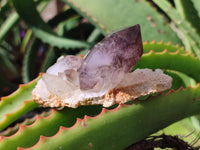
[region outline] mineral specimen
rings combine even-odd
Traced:
[[[55,107],[66,106],[75,108],[81,105],[88,105],[101,104],[106,107],[108,107],[116,103],[124,103],[131,100],[145,95],[162,91],[169,89],[171,86],[172,79],[170,76],[163,74],[162,70],[158,69],[154,71],[150,69],[138,69],[133,72],[130,72],[141,56],[143,51],[142,44],[141,34],[139,25],[135,25],[135,26],[116,32],[105,37],[101,42],[94,46],[87,56],[84,58],[77,56],[67,56],[59,58],[55,64],[51,66],[38,82],[32,93],[34,100],[45,107]]]
[[[129,72],[140,58],[143,52],[142,42],[140,29],[139,25],[135,25],[135,26],[128,28],[112,34],[105,37],[103,41],[94,46],[91,51],[86,57],[84,61],[79,70],[79,74],[80,86],[81,90],[88,90],[94,88],[96,86],[100,86],[106,91],[115,87],[120,81],[123,77],[125,73]],[[114,78],[116,80],[111,80]],[[102,89],[97,89],[100,90]]]

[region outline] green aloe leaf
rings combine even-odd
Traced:
[[[191,54],[179,54],[179,52],[172,52],[172,53],[165,50],[166,51],[156,53],[152,51],[146,54],[143,54],[143,55],[134,68],[147,68],[158,69],[156,68],[164,69],[168,69],[182,72],[183,73],[184,73],[190,77],[191,77],[197,82],[199,82],[200,80],[200,60],[196,57],[195,57]]]
[[[30,82],[33,78],[34,77],[35,65],[35,61],[37,57],[39,49],[41,46],[41,41],[38,39],[33,39],[31,45],[26,52],[25,55],[23,62],[23,66],[22,70],[23,69],[22,73],[23,77],[23,82],[26,83]]]
[[[32,93],[31,95],[34,86],[36,85],[36,81],[40,78],[37,78],[36,80],[26,85],[20,85],[19,89],[9,96],[1,98],[0,107],[0,131],[7,127],[9,125],[14,121],[23,115],[35,108],[39,106],[39,105],[32,100]]]
[[[188,21],[183,19],[173,6],[166,0],[158,1],[160,0],[153,0],[153,2],[161,8],[172,20],[180,29],[183,33],[184,35],[187,39],[197,57],[200,58],[200,50],[199,52],[200,44],[200,36],[196,30],[190,25]]]
[[[178,137],[186,142],[192,146],[199,147],[200,145],[200,140],[199,142],[200,136],[200,130],[195,129],[195,127],[193,123],[192,122],[191,117],[189,117],[187,118],[182,120],[175,123],[174,123],[161,131],[156,134],[160,134],[163,133],[167,135],[178,136]]]
[[[152,50],[155,52],[164,52],[162,51],[167,50],[169,52],[175,52],[179,51],[179,53],[183,54],[188,53],[183,49],[185,48],[178,46],[180,45],[174,45],[170,43],[172,42],[164,43],[163,41],[159,42],[156,42],[155,40],[151,42],[147,41],[143,43],[144,54],[145,53],[147,53]]]
[[[200,96],[200,87],[198,86],[194,88],[190,88],[179,90],[179,91],[148,98],[146,101],[139,101],[131,105],[121,106],[113,110],[109,111],[104,109],[101,114],[93,118],[86,117],[82,120],[78,120],[74,126],[70,128],[65,128],[61,127],[57,134],[51,137],[47,137],[41,136],[40,141],[34,146],[29,149],[56,149],[60,148],[65,149],[90,149],[101,150],[99,149],[111,150],[109,149],[121,150],[153,133],[159,129],[163,128],[176,121],[194,114],[200,113],[200,102],[197,100]],[[187,111],[183,110],[187,109]]]
[[[192,26],[196,29],[197,33],[200,33],[200,28],[199,23],[200,25],[200,19],[198,15],[198,13],[194,6],[194,3],[192,1],[178,0],[173,1],[175,2],[175,5],[178,11],[182,18],[186,20],[191,23]]]
[[[193,146],[200,146],[200,141],[199,143],[197,139],[199,138],[200,129],[198,128],[195,129],[195,124],[200,123],[196,116],[195,118],[194,116],[192,117],[190,117],[177,122],[160,131],[153,135],[159,135],[163,133],[169,135],[173,136],[177,136],[186,142]],[[180,77],[180,78],[183,82],[183,87],[188,87],[188,86],[192,87],[196,87],[197,85],[197,84],[194,79],[193,79],[187,75],[183,73],[176,71],[171,70],[167,70],[168,73],[174,73],[178,76]],[[195,120],[195,123],[194,125],[193,121],[191,120]]]
[[[18,131],[21,126],[29,126],[33,124],[38,119],[36,118],[42,117],[46,117],[50,115],[52,111],[50,108],[50,110],[46,110],[45,112],[44,108],[39,107],[37,108],[28,114],[30,115],[31,113],[35,113],[36,111],[37,115],[35,114],[36,115],[30,118],[30,116],[27,118],[22,118],[25,120],[21,122],[17,122],[16,124],[13,124],[15,125],[7,128],[7,129],[0,132],[0,136],[3,137],[8,137],[13,135]],[[42,109],[43,111],[40,113],[39,113]]]
[[[185,88],[189,86],[193,87],[197,86],[197,84],[195,80],[187,75],[178,71],[172,71],[171,69],[171,72],[173,72],[177,74],[182,80],[184,84],[184,86]]]
[[[125,106],[120,106],[111,111],[103,110],[101,114],[100,112],[102,108],[101,106],[85,106],[77,108],[78,109],[66,108],[61,111],[53,111],[51,115],[46,118],[38,117],[34,124],[30,126],[21,126],[18,132],[14,135],[10,137],[1,137],[1,141],[0,148],[3,149],[7,146],[7,149],[16,149],[16,147],[29,147],[35,145],[41,135],[49,137],[49,138],[41,137],[40,141],[32,148],[37,149],[42,149],[45,147],[48,149],[58,149],[60,146],[64,149],[85,149],[91,149],[91,142],[94,149],[122,149],[139,140],[163,128],[176,121],[185,117],[199,113],[199,109],[200,102],[197,100],[200,96],[200,87],[198,86],[193,88],[182,89],[178,91],[151,97],[144,101],[139,101],[133,104]],[[71,126],[75,123],[77,118],[83,118],[84,115],[93,116],[97,117],[91,118],[85,117],[85,119],[78,121],[72,128]],[[59,126],[70,127],[66,129]],[[119,136],[114,136],[117,132]],[[10,143],[17,143],[16,145]],[[188,111],[182,111],[186,109]],[[100,115],[96,116],[96,115],[100,113]],[[143,131],[141,135],[141,131]]]
[[[19,20],[19,15],[15,12],[13,12],[13,13],[8,16],[10,17],[7,17],[6,21],[3,22],[3,24],[1,24],[0,29],[0,43],[1,43],[3,39],[11,29],[12,28],[14,27]]]
[[[200,66],[200,60],[191,55],[187,54],[171,53],[165,51],[161,53],[159,53],[151,52],[143,55],[140,60],[136,65],[135,68],[150,68],[154,69],[158,68],[165,69],[169,69],[179,71],[195,79],[195,81],[199,81],[200,77],[199,78],[199,73],[200,71],[198,66]],[[13,94],[14,97],[10,96],[12,97],[4,98],[9,100],[3,100],[0,104],[0,112],[0,116],[2,116],[0,126],[0,130],[1,130],[11,123],[21,115],[19,115],[14,118],[8,120],[10,121],[4,121],[4,119],[6,120],[7,119],[5,115],[7,114],[11,114],[18,110],[19,109],[24,106],[24,101],[30,100],[32,99],[31,92],[34,87],[36,83],[36,81],[31,83],[33,84],[28,84],[28,86],[23,86],[15,93],[17,94]],[[24,115],[28,110],[30,111],[38,105],[33,105],[33,107],[27,108],[26,107],[22,109]],[[19,99],[14,101],[15,96]],[[8,105],[11,103],[13,105]],[[23,91],[27,90],[26,91],[26,92]],[[155,63],[158,62],[160,63]],[[17,97],[19,96],[20,98]]]
[[[56,111],[51,115],[53,118],[54,114],[62,115],[59,117],[55,117],[55,120],[47,119],[41,119],[42,122],[39,121],[40,119],[37,121],[30,127],[23,127],[18,131],[16,135],[11,137],[3,138],[0,145],[3,148],[8,145],[11,147],[15,147],[16,145],[9,144],[9,142],[20,143],[16,146],[25,147],[33,146],[39,139],[39,135],[49,136],[53,136],[58,130],[60,126],[69,127],[74,123],[77,117],[82,118],[90,109],[86,107],[81,107],[77,109],[73,109],[67,108],[62,111]],[[140,103],[131,105],[130,107],[135,107],[130,110],[134,110],[137,112],[138,109],[145,113],[149,114],[149,106],[146,107],[146,105],[154,106],[158,107],[161,112],[162,107],[163,106],[156,102],[166,103],[162,105],[171,105],[166,108],[170,108],[169,113],[170,111],[173,115],[175,110],[179,113],[183,111],[179,110],[173,108],[176,106],[171,107],[172,103],[173,105],[175,104],[168,101],[176,99],[177,104],[180,108],[185,110],[185,106],[182,108],[183,105],[187,105],[189,110],[191,109],[191,112],[195,110],[197,106],[192,104],[194,103],[198,105],[198,103],[194,102],[194,98],[198,98],[199,87],[195,88],[189,88],[185,91],[184,89],[174,93],[166,94],[161,96],[153,97],[149,98],[148,101],[144,101]],[[155,53],[151,52],[143,55],[142,58],[144,63],[140,64],[140,62],[138,67],[161,68],[177,70],[172,67],[175,62],[179,72],[185,72],[188,68],[192,68],[191,64],[199,66],[200,60],[199,60],[192,56],[187,54],[173,53],[169,53],[165,51],[161,53],[159,52]],[[10,122],[15,120],[15,118],[10,119],[8,115],[6,118],[6,114],[10,114],[19,115],[15,117],[21,117],[22,113],[16,113],[22,105],[24,107],[20,110],[24,113],[23,114],[39,105],[32,104],[31,103],[32,107],[27,106],[22,103],[28,99],[31,99],[31,92],[35,85],[36,81],[32,82],[32,83],[22,87],[14,94],[7,98],[8,100],[4,99],[0,105],[5,109],[1,109],[1,116],[5,116],[2,120],[1,125],[2,129],[7,126]],[[92,108],[90,115],[93,116],[98,114],[102,107],[97,106],[87,106]],[[143,138],[149,134],[155,132],[161,128],[161,125],[153,130],[150,128],[149,132],[142,136],[138,135],[137,140]],[[176,120],[172,120],[168,119],[167,123],[162,128],[176,121],[185,117],[193,114],[189,114],[188,110],[185,115],[180,118],[176,118]],[[195,69],[190,71],[189,76],[194,76],[194,79],[196,79],[198,71]],[[151,63],[150,63],[152,58],[160,62],[158,65],[153,67]],[[120,114],[115,116],[126,116],[126,110]],[[159,58],[165,62],[164,66],[158,58]],[[155,99],[160,99],[155,102],[157,104],[153,104]],[[187,61],[183,65],[182,59]],[[152,113],[163,114],[154,111]],[[130,106],[122,107],[122,110],[127,107],[127,108]],[[82,132],[81,130],[77,129],[77,132]],[[194,106],[194,108],[190,108],[190,105]],[[160,116],[156,119],[162,118],[164,117]],[[121,108],[116,111],[117,112],[121,110]],[[142,114],[138,113],[138,117]],[[185,102],[180,100],[185,99]],[[26,137],[29,135],[30,139]],[[157,109],[154,108],[150,111]],[[85,108],[85,111],[81,110]],[[163,112],[167,112],[164,109]],[[121,118],[119,118],[119,119],[121,123]],[[66,114],[63,112],[67,111]],[[26,97],[25,99],[21,97]],[[11,107],[14,105],[16,107]],[[94,111],[93,107],[96,109]],[[166,114],[164,115],[169,115],[168,113]],[[111,118],[107,120],[112,120]],[[66,121],[69,123],[64,123]],[[137,122],[136,120],[132,122]],[[144,107],[145,104],[145,109],[143,109]],[[115,118],[118,120],[118,117]],[[191,104],[187,103],[191,102]],[[70,119],[66,119],[69,117]],[[170,60],[172,61],[165,61]],[[34,137],[30,136],[33,135]],[[154,127],[154,125],[151,126]],[[149,129],[149,127],[146,128]]]
[[[2,136],[1,139],[0,149],[4,149],[5,146],[9,150],[15,149],[18,147],[27,147],[25,148],[32,146],[37,143],[41,135],[46,136],[52,136],[57,133],[60,127],[61,126],[70,127],[75,124],[77,118],[83,118],[84,116],[85,115],[94,116],[100,113],[102,109],[102,106],[83,106],[85,107],[80,107],[76,109],[68,108],[66,108],[60,111],[53,110],[51,114],[48,116],[44,118],[44,117],[37,116],[37,118],[35,122],[30,126],[22,125],[16,134],[11,137],[6,137]],[[16,144],[10,144],[12,143],[18,143]]]
[[[181,78],[172,70],[165,70],[164,73],[171,76],[173,80],[172,81],[172,85],[171,89],[176,90],[178,90],[181,86],[182,88],[184,84]]]
[[[64,38],[55,34],[48,24],[45,23],[41,18],[36,9],[36,4],[31,0],[25,0],[27,1],[21,0],[12,0],[13,4],[20,16],[30,27],[33,31],[35,35],[43,41],[53,46],[55,46],[61,48],[85,48],[90,46],[88,43],[81,41]],[[25,12],[27,13],[24,13]]]
[[[68,4],[85,17],[105,34],[136,24],[141,24],[142,36],[144,41],[149,40],[153,40],[160,41],[160,38],[166,42],[171,41],[175,44],[180,44],[180,41],[161,15],[145,0],[134,1],[130,0],[123,1],[117,0],[61,0]],[[142,9],[142,13],[140,13],[141,11]]]
[[[200,21],[200,17],[198,16],[198,12],[195,8],[195,4],[194,2],[196,1],[189,1],[179,0],[175,0],[175,5],[178,12],[182,18],[184,20],[188,20],[186,21],[190,22],[191,26],[198,32],[196,33],[200,33],[200,26],[199,28]],[[192,42],[187,39],[187,36],[184,37],[185,44],[184,42],[186,49],[191,49],[191,45],[190,42]],[[197,3],[196,5],[198,5]]]

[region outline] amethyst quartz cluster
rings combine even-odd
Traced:
[[[75,108],[81,105],[90,105],[101,104],[105,107],[108,107],[116,103],[124,103],[136,98],[149,94],[163,91],[169,89],[171,86],[172,79],[170,76],[163,74],[163,70],[157,69],[154,72],[150,69],[137,69],[133,72],[130,72],[141,56],[143,52],[141,33],[139,24],[111,34],[110,34],[92,48],[90,52],[83,58],[82,57],[69,55],[60,57],[55,64],[48,69],[46,73],[43,74],[32,93],[34,100],[45,107],[57,107],[66,106]]]

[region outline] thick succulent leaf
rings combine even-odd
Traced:
[[[41,117],[46,117],[50,115],[52,111],[51,110],[47,111],[44,111],[39,114],[38,112],[37,116],[35,113],[35,116],[31,117],[32,114],[33,116],[35,112],[34,110],[28,114],[24,114],[26,115],[22,118],[16,121],[17,123],[14,124],[13,122],[13,126],[7,128],[7,129],[0,132],[0,136],[4,137],[2,136],[8,137],[13,135],[19,130],[20,126],[27,125],[25,126],[29,126],[31,125],[37,120],[38,116]],[[37,110],[41,108],[36,108]],[[28,118],[25,117],[29,116],[28,117]]]
[[[36,9],[35,3],[31,0],[25,0],[27,1],[19,0],[14,0],[12,1],[14,5],[14,6],[21,17],[31,28],[36,36],[42,40],[42,41],[46,42],[51,45],[62,48],[82,48],[89,47],[89,44],[85,42],[64,38],[55,34],[48,24],[45,23],[41,18]],[[24,13],[25,12],[27,13]]]
[[[31,93],[33,88],[36,84],[36,82],[39,78],[36,79],[36,80],[26,85],[20,85],[19,89],[15,92],[9,96],[1,98],[0,107],[0,131],[7,127],[10,124],[21,116],[35,108],[38,107],[38,104],[33,101]]]
[[[180,45],[174,45],[170,43],[172,42],[164,43],[163,41],[159,42],[157,42],[154,40],[151,42],[147,41],[143,43],[144,54],[145,53],[147,53],[152,50],[155,52],[161,52],[165,50],[168,50],[168,52],[173,52],[180,51],[178,52],[182,54],[187,53],[184,49],[185,48],[178,46]]]
[[[72,16],[73,17],[77,16],[77,13],[72,9],[67,9],[64,11],[59,13],[54,17],[48,21],[48,23],[53,29],[55,27],[64,21],[68,21],[68,19],[72,20]]]
[[[159,132],[158,133],[158,134],[163,133],[167,135],[177,136],[182,139],[186,142],[190,144],[192,146],[199,147],[200,145],[200,137],[199,133],[200,131],[196,129],[195,128],[194,124],[192,122],[190,117],[185,119],[184,119],[171,125]]]
[[[39,142],[33,147],[30,149],[56,149],[60,148],[65,149],[112,149],[119,150],[123,149],[132,144],[142,139],[158,130],[167,126],[172,123],[181,119],[195,114],[200,113],[200,101],[198,100],[200,96],[200,89],[199,85],[194,88],[181,89],[175,92],[171,91],[170,93],[164,94],[149,98],[145,101],[139,101],[134,103],[130,105],[121,105],[114,109],[110,111],[103,109],[101,113],[97,116],[93,118],[85,116],[83,120],[78,120],[76,124],[73,127],[69,128],[60,127],[60,129],[57,134],[51,137],[47,137],[41,136]],[[117,136],[115,136],[117,132]]]
[[[22,147],[26,147],[33,146],[39,139],[40,134],[41,135],[50,137],[48,138],[41,137],[40,142],[33,148],[38,149],[42,149],[45,147],[48,149],[58,149],[60,146],[64,149],[85,149],[91,149],[91,147],[97,149],[122,149],[158,130],[165,127],[173,122],[188,116],[199,113],[199,103],[198,99],[200,95],[200,87],[198,86],[195,88],[182,89],[176,92],[171,91],[170,93],[159,95],[155,97],[152,96],[145,101],[139,101],[133,104],[125,106],[121,106],[111,111],[104,110],[100,113],[102,106],[87,106],[76,108],[78,109],[66,108],[61,111],[53,111],[51,115],[46,118],[38,117],[35,123],[30,126],[21,126],[18,132],[14,135],[10,137],[1,137],[1,141],[0,148],[14,149],[19,146]],[[85,117],[85,119],[78,121],[73,127],[65,129],[61,127],[59,131],[59,126],[70,127],[75,123],[77,117],[81,118],[85,115],[92,116],[99,114],[101,114],[94,118]],[[119,136],[114,136],[117,132]],[[188,111],[182,111],[186,109]],[[16,145],[11,143],[17,143]],[[141,131],[143,131],[141,135]]]
[[[149,127],[142,127],[144,128],[139,130],[137,126],[141,126],[141,124],[134,125],[129,128],[128,131],[134,130],[138,131],[145,129],[149,129],[148,134],[147,132],[144,134],[138,133],[138,137],[131,139],[130,144],[137,141],[154,132],[178,120],[190,115],[193,115],[198,103],[194,102],[194,96],[195,98],[199,97],[199,86],[196,88],[189,88],[186,90],[183,89],[177,92],[150,98],[146,101],[140,102],[129,106],[125,106],[111,113],[107,112],[99,117],[101,118],[108,114],[112,114],[116,117],[116,122],[111,126],[117,126],[115,128],[127,126],[120,124],[125,116],[130,116],[130,118],[134,119],[135,114],[131,115],[132,112],[128,112],[134,110],[135,110],[134,114],[138,112],[138,115],[133,122],[137,122],[140,120],[140,116],[144,120],[157,123],[151,118],[150,112],[157,114],[169,115],[170,117],[165,123],[165,125],[158,123],[160,126],[155,126]],[[20,130],[14,135],[10,137],[2,137],[0,148],[4,149],[4,146],[8,147],[9,144],[9,149],[16,149],[16,146],[23,147],[29,147],[34,145],[39,139],[39,135],[48,136],[52,136],[58,132],[60,126],[68,127],[72,126],[75,122],[77,117],[81,118],[85,115],[94,116],[98,114],[101,110],[103,106],[87,106],[85,107],[80,107],[76,109],[68,108],[61,111],[53,111],[51,116],[42,119],[38,117],[37,121],[29,127],[21,126]],[[148,60],[150,54],[153,59],[161,57],[161,59],[173,60],[177,60],[177,64],[182,64],[182,59],[187,60],[183,67],[177,67],[179,71],[184,72],[187,68],[191,67],[191,63],[199,66],[199,60],[194,57],[187,54],[171,53],[163,52],[165,53],[155,53],[151,52],[142,56],[143,61]],[[20,92],[18,91],[13,95],[7,98],[10,100],[10,103],[18,105],[16,99],[21,99],[21,101],[26,100],[21,97],[29,97],[31,100],[31,92],[37,82],[35,81],[29,85],[21,87]],[[2,114],[12,113],[14,108],[6,110],[8,103],[5,99],[1,102],[4,102],[5,110],[2,110]],[[102,124],[100,122],[94,123],[94,127],[97,126],[97,128],[102,127],[102,130],[104,130],[104,121],[101,120]],[[76,128],[78,129],[71,128],[78,131],[70,131],[70,134],[75,134],[79,138],[77,132],[83,132],[80,127]],[[64,130],[54,137],[60,139],[59,136],[66,136],[64,135],[69,132]],[[111,134],[115,129],[109,126],[105,128],[112,131],[101,132],[104,133],[109,133],[109,139]],[[171,61],[165,61],[165,68],[171,68],[170,65],[172,65]],[[29,110],[33,109],[26,105],[23,109],[24,114],[29,108]],[[192,70],[190,76],[194,75],[196,70]],[[180,112],[184,112],[182,117],[174,114],[180,114]],[[113,116],[111,116],[104,120],[112,120]],[[159,122],[162,116],[155,117]],[[161,68],[163,67],[162,62],[158,60]],[[158,113],[154,110],[163,111],[163,113]],[[79,137],[84,139],[82,133]],[[175,120],[172,119],[171,116],[175,116]],[[171,100],[177,104],[170,103]],[[178,106],[180,110],[174,109]],[[148,123],[142,121],[145,125],[150,123]],[[18,143],[18,145],[10,144],[12,143]],[[146,67],[146,62],[145,64],[141,67]],[[189,111],[181,111],[186,109]],[[1,124],[6,126],[9,124]],[[135,133],[130,135],[134,135],[137,133],[133,131]],[[43,144],[44,140],[39,144]],[[148,66],[153,68],[155,68],[150,65]],[[167,108],[166,105],[171,105]],[[129,110],[124,108],[128,108],[131,107]],[[127,147],[129,145],[125,142]],[[162,105],[161,103],[167,103]],[[18,108],[21,106],[15,106]],[[125,109],[125,110],[121,112],[121,110]],[[117,113],[119,110],[121,113]],[[16,119],[12,119],[13,122]],[[81,144],[82,140],[79,140]],[[150,117],[147,116],[149,113]],[[94,121],[98,118],[92,120]],[[91,119],[85,121],[90,121]],[[110,124],[109,122],[106,126]],[[155,128],[152,130],[152,127]],[[76,127],[80,125],[76,125]],[[169,109],[171,110],[164,110]],[[176,101],[173,100],[176,99]]]
[[[36,62],[35,61],[37,57],[39,49],[41,46],[41,41],[38,39],[32,39],[32,42],[30,46],[26,52],[24,57],[22,71],[23,82],[26,83],[30,82],[33,78],[34,77],[35,65]]]
[[[143,52],[146,53],[150,52],[152,50],[155,52],[164,52],[162,51],[167,50],[169,52],[173,52],[180,51],[178,52],[182,54],[189,53],[183,48],[185,47],[180,47],[178,44],[176,45],[171,44],[171,42],[165,43],[162,41],[158,42],[154,40],[150,42],[148,41],[143,42]],[[84,50],[79,53],[80,54],[85,55],[87,54],[89,50]],[[99,34],[99,31],[94,31],[98,33],[96,34]]]
[[[170,53],[166,51],[165,51],[161,53],[156,53],[152,51],[148,53],[143,55],[140,60],[136,65],[136,68],[150,68],[154,69],[158,68],[165,69],[169,69],[179,71],[193,78],[197,81],[199,81],[200,79],[200,73],[199,75],[200,70],[199,65],[200,67],[200,60],[199,60],[193,56],[188,54],[179,54],[178,52],[174,53]],[[2,98],[5,99],[1,101],[0,106],[1,121],[0,126],[0,130],[4,129],[5,127],[17,119],[21,114],[12,119],[5,116],[6,114],[10,114],[14,113],[24,105],[24,101],[30,100],[32,99],[31,92],[34,87],[36,83],[36,81],[29,84],[26,86],[28,87],[24,86],[11,96],[7,98]],[[36,107],[35,103],[30,102],[33,103],[33,108],[26,108],[21,109],[24,110],[23,114],[32,109]],[[13,100],[16,98],[18,100]],[[5,121],[8,119],[10,121]],[[9,104],[11,103],[12,105]]]
[[[198,118],[194,116],[193,117],[189,118],[191,117],[182,120],[173,124],[166,128],[156,133],[155,135],[158,135],[163,133],[169,135],[173,136],[177,136],[193,146],[200,146],[200,142],[198,141],[200,129],[198,127],[194,127],[198,125],[194,125],[199,123],[199,122]],[[183,73],[176,71],[171,70],[167,70],[168,73],[173,73],[180,77],[180,78],[183,82],[183,86],[185,87],[192,86],[190,87],[194,87],[197,85],[195,81],[195,80]],[[195,123],[192,122],[192,120],[195,120]]]
[[[0,29],[0,43],[1,43],[3,39],[11,29],[12,27],[13,29],[13,27],[19,20],[19,16],[16,12],[12,12],[9,16],[10,17],[7,17],[6,21],[3,22],[3,24],[1,24]]]
[[[145,0],[134,1],[130,0],[123,1],[117,0],[65,0],[61,0],[71,6],[81,14],[97,27],[106,35],[107,33],[122,29],[135,24],[140,24],[142,31],[142,36],[144,41],[149,40],[154,40],[154,39],[158,41],[162,39],[166,42],[171,41],[175,44],[180,43],[180,41],[161,15]],[[142,14],[141,12],[142,9]]]
[[[189,54],[179,54],[179,52],[173,52],[171,53],[166,50],[165,51],[157,53],[151,51],[148,53],[143,55],[134,68],[150,68],[154,69],[158,68],[163,69],[169,69],[179,71],[191,77],[197,82],[199,82],[200,80],[200,60],[192,55],[188,53]]]
[[[171,89],[176,90],[178,90],[181,86],[182,88],[184,84],[181,78],[175,73],[174,72],[173,70],[165,70],[164,73],[171,76],[173,80],[172,81],[172,85]]]
[[[200,36],[197,31],[197,30],[194,29],[188,21],[183,19],[178,13],[173,6],[171,6],[169,2],[166,0],[158,1],[160,0],[154,0],[152,1],[161,8],[172,20],[176,25],[180,28],[184,35],[187,39],[193,50],[197,57],[198,56],[200,59],[200,53],[199,49],[200,47]]]
[[[197,85],[196,81],[192,78],[184,73],[178,71],[170,70],[166,69],[168,70],[165,70],[165,74],[166,74],[170,75],[173,79],[172,84],[172,89],[176,90],[181,87],[184,87],[185,88],[189,86],[194,87]]]
[[[71,9],[67,9],[67,10],[59,14],[49,21],[49,23],[52,27],[53,26],[59,25],[57,27],[57,33],[61,36],[65,36],[63,35],[68,34],[69,31],[77,27],[78,26],[79,16],[78,17],[75,11]],[[49,47],[45,55],[46,56],[44,60],[43,64],[40,71],[42,72],[46,72],[47,69],[55,63],[58,58],[59,57],[61,56],[63,51],[60,49],[56,47]],[[64,49],[67,55],[68,53],[71,50]],[[66,17],[67,15],[68,19]]]
[[[192,78],[185,74],[177,71],[170,71],[176,73],[182,80],[184,84],[183,86],[185,87],[185,88],[189,86],[194,87],[197,85],[196,81]]]
[[[182,18],[190,22],[193,27],[197,30],[197,33],[200,33],[200,28],[199,23],[200,25],[200,19],[198,15],[198,13],[194,6],[194,3],[192,1],[178,0],[173,1],[175,2],[175,5],[178,11]]]
[[[100,113],[102,109],[102,106],[86,106],[84,107],[80,107],[76,109],[68,108],[66,108],[60,111],[53,110],[51,114],[47,117],[43,118],[44,117],[37,116],[35,123],[30,126],[28,126],[22,125],[16,134],[15,134],[10,137],[6,137],[2,136],[1,139],[0,149],[4,149],[5,146],[9,150],[15,149],[18,147],[28,147],[32,146],[37,143],[41,135],[46,136],[52,136],[56,134],[61,126],[70,127],[74,124],[75,124],[77,118],[83,118],[84,116],[85,115],[94,116]],[[11,144],[13,143],[18,143],[16,144]],[[29,137],[31,138],[26,138]]]

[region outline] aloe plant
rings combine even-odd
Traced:
[[[11,61],[14,53],[13,46],[18,47],[23,56],[22,75],[21,79],[27,84],[21,84],[15,92],[8,96],[1,98],[0,107],[0,131],[1,129],[0,149],[76,149],[124,149],[133,144],[151,135],[158,135],[163,133],[173,136],[178,136],[186,142],[195,147],[200,147],[199,135],[200,129],[199,117],[200,111],[200,59],[200,39],[199,28],[200,16],[199,1],[195,0],[188,1],[180,0],[175,0],[173,4],[166,0],[155,0],[151,1],[143,0],[130,1],[110,0],[62,0],[62,7],[60,12],[53,18],[47,22],[43,21],[39,14],[50,1],[16,0],[9,1],[1,1],[0,20],[2,24],[0,28],[0,62],[5,68],[1,67],[2,72],[7,68],[17,79],[19,76],[15,68],[15,64]],[[144,53],[139,61],[133,69],[142,68],[163,69],[166,74],[170,75],[173,79],[172,87],[169,91],[148,96],[137,99],[125,104],[114,105],[109,108],[104,108],[100,105],[94,106],[82,106],[77,108],[51,109],[30,119],[28,118],[23,122],[15,124],[13,128],[10,125],[24,115],[37,108],[42,108],[37,103],[32,100],[32,91],[42,74],[35,78],[39,72],[44,72],[49,66],[53,64],[60,55],[74,54],[75,55],[86,54],[90,48],[104,36],[109,33],[138,23],[141,25]],[[24,22],[27,26],[25,35],[21,40],[21,44],[18,42],[11,44],[8,39],[10,34],[14,34],[19,40],[20,22]],[[9,81],[6,76],[1,75],[1,87],[7,86],[15,90],[16,84]],[[38,70],[38,62],[35,60],[39,61],[40,68]],[[162,12],[155,8],[161,8]]]

